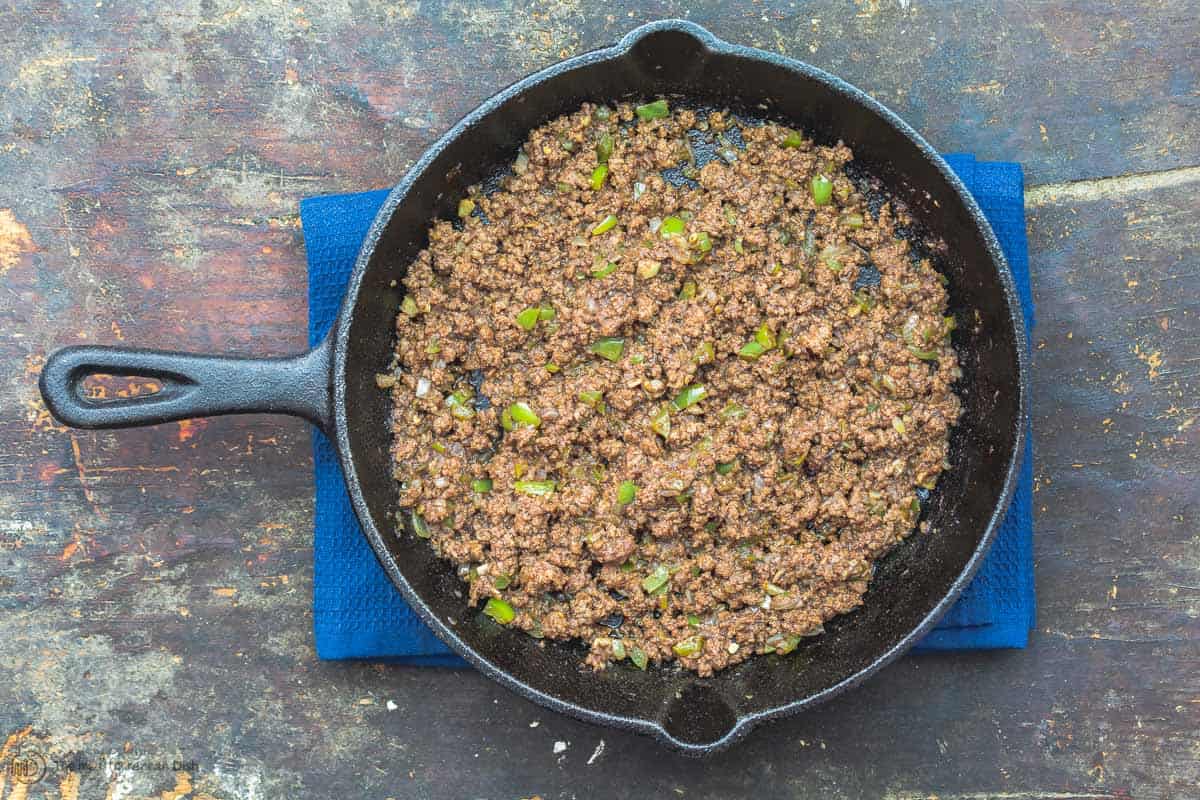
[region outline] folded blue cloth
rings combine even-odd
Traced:
[[[320,432],[314,431],[315,502],[314,577],[314,626],[317,652],[321,659],[383,659],[421,665],[466,666],[410,610],[378,564],[354,516],[333,447]],[[1034,594],[1032,548],[1032,450],[1027,446],[1018,489],[996,539],[978,575],[940,624],[918,646],[918,650],[951,650],[1024,647],[1034,619]],[[301,201],[300,211],[307,252],[309,283],[309,339],[314,346],[323,338],[337,314],[360,244],[388,190],[379,190],[355,194],[315,197]],[[1033,325],[1023,202],[1023,174],[1019,163],[978,162],[970,155],[949,155],[947,160],[978,200],[998,236],[1017,281],[1028,327]]]

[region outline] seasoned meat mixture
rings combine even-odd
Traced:
[[[677,662],[703,676],[762,653],[787,654],[830,619],[860,605],[876,560],[915,530],[920,512],[918,490],[932,487],[946,463],[948,432],[961,411],[951,385],[959,375],[941,276],[896,232],[910,220],[894,204],[871,205],[844,171],[853,154],[846,146],[817,146],[800,133],[772,124],[744,124],[726,113],[673,112],[662,99],[642,106],[584,106],[533,131],[497,192],[472,191],[460,203],[456,222],[437,221],[404,280],[393,369],[377,379],[394,397],[394,460],[406,533],[426,538],[439,555],[457,565],[472,603],[494,620],[540,638],[583,640],[591,667]]]

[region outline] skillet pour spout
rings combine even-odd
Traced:
[[[468,114],[427,150],[386,199],[361,247],[337,321],[324,342],[307,354],[277,359],[235,359],[123,348],[69,347],[51,355],[40,378],[41,393],[56,419],[79,428],[117,428],[207,415],[260,412],[299,415],[326,431],[336,446],[352,505],[382,568],[420,618],[454,650],[486,675],[543,706],[592,722],[648,734],[676,750],[696,757],[724,749],[764,720],[796,713],[861,683],[918,641],[959,597],[991,544],[1014,489],[1028,419],[1028,366],[1024,327],[1013,279],[991,228],[965,187],[928,143],[887,108],[846,82],[800,61],[725,42],[690,21],[664,20],[635,28],[615,45],[557,63],[497,93]],[[646,100],[660,96],[678,104],[730,110],[744,125],[770,119],[802,130],[824,144],[843,140],[854,152],[855,164],[888,198],[906,205],[922,238],[944,242],[932,254],[936,268],[947,277],[951,312],[976,324],[958,326],[952,338],[964,376],[956,388],[965,412],[951,434],[948,470],[922,510],[931,532],[912,536],[879,563],[861,608],[827,623],[825,634],[805,640],[790,656],[758,656],[706,679],[668,667],[641,671],[620,663],[600,673],[581,668],[581,645],[538,641],[495,624],[457,597],[458,578],[424,541],[395,526],[398,494],[391,480],[390,400],[373,379],[392,358],[394,318],[401,299],[398,286],[435,218],[453,219],[458,198],[473,184],[491,185],[508,170],[529,130],[588,101]],[[101,400],[84,396],[84,378],[97,373],[150,377],[163,386],[155,396]]]

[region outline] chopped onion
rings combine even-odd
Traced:
[[[431,387],[431,382],[426,378],[422,377],[418,379],[415,391],[415,395],[419,398],[427,396]]]

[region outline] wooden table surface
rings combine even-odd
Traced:
[[[1200,27],[1196,2],[1021,2],[601,3],[468,4],[385,0],[179,0],[175,3],[39,0],[0,8],[0,716],[0,760],[47,768],[35,784],[0,776],[0,798],[73,797],[719,798],[750,797],[1061,800],[1200,797]],[[231,417],[119,432],[69,432],[50,420],[34,387],[45,354],[68,343],[123,343],[245,353],[290,353],[304,347],[306,277],[296,201],[308,195],[391,185],[441,131],[489,94],[537,67],[614,40],[642,20],[685,15],[730,40],[792,55],[842,75],[896,110],[941,149],[1024,162],[1038,327],[1035,333],[1036,543],[1039,621],[1028,650],[906,657],[858,690],[803,716],[763,727],[731,751],[703,762],[678,758],[647,739],[571,721],[520,699],[472,672],[316,661],[310,630],[312,500],[308,427],[295,419]]]

